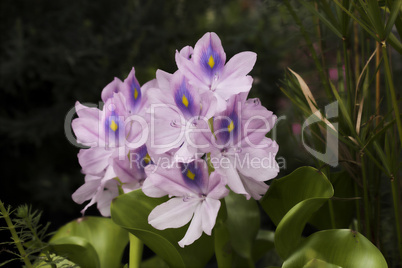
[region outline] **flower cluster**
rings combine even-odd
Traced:
[[[261,105],[258,99],[246,99],[254,80],[248,74],[255,64],[256,54],[252,52],[240,52],[226,62],[226,56],[219,37],[214,33],[206,33],[193,48],[188,46],[176,52],[177,71],[172,74],[160,70],[156,71],[156,78],[140,87],[133,68],[124,82],[116,78],[104,88],[101,95],[104,106],[100,109],[83,106],[78,101],[75,108],[79,117],[71,123],[78,142],[90,148],[80,150],[78,156],[86,182],[73,195],[73,200],[78,203],[90,200],[82,212],[95,203],[103,216],[110,216],[110,201],[122,192],[126,193],[141,188],[146,195],[152,197],[170,196],[170,200],[156,207],[149,215],[149,224],[158,229],[177,228],[191,222],[185,237],[178,243],[182,247],[191,244],[204,233],[211,235],[222,200],[231,190],[248,198],[259,199],[269,187],[263,182],[275,177],[279,170],[275,157],[278,150],[278,144],[265,136],[275,124],[276,116]]]

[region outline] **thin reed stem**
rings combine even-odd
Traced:
[[[363,199],[364,203],[365,221],[365,232],[366,236],[369,240],[373,240],[371,238],[370,217],[370,206],[369,197],[368,180],[366,172],[365,158],[363,153],[361,156],[362,181],[363,179]]]

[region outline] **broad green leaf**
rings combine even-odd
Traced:
[[[262,200],[262,206],[276,225],[279,222],[275,235],[275,247],[279,255],[283,259],[287,259],[297,247],[301,240],[301,235],[305,225],[313,213],[319,209],[333,194],[333,189],[331,184],[323,173],[311,167],[301,167],[293,172],[289,175],[275,181],[271,185],[267,193]]]
[[[318,259],[334,265],[346,268],[350,267],[357,268],[384,268],[388,267],[386,261],[381,253],[369,240],[359,233],[348,229],[339,229],[335,230],[326,230],[315,233],[308,237],[300,246],[283,264],[283,268],[297,268],[302,267],[314,259]],[[317,267],[315,266],[306,266],[309,267]]]
[[[307,264],[302,267],[304,268],[342,268],[342,267],[332,264],[326,262],[318,259],[312,259],[312,260],[307,263]]]
[[[217,261],[218,267],[232,267],[233,263],[233,258],[234,254],[230,239],[230,234],[226,224],[227,216],[226,206],[223,200],[223,204],[219,212],[213,232],[214,238],[215,254]]]
[[[265,230],[259,230],[255,243],[254,243],[252,252],[253,254],[253,259],[254,261],[258,261],[264,254],[270,250],[274,249],[275,245],[274,244],[274,233],[273,231]]]
[[[142,262],[139,267],[142,268],[156,268],[154,267],[163,268],[169,268],[169,266],[163,260],[163,259],[158,256],[154,256],[154,257],[148,259]]]
[[[331,200],[333,209],[336,228],[348,228],[354,216],[356,210],[355,203],[356,201],[350,198],[355,197],[353,180],[347,172],[345,171],[331,174],[330,179],[334,189],[334,199]],[[317,212],[315,212],[309,222],[316,227],[322,230],[332,228],[331,221],[330,210],[329,212],[330,206],[327,201]]]
[[[73,221],[61,227],[49,241],[51,245],[56,245],[61,251],[63,239],[67,239],[66,241],[69,241],[68,245],[75,241],[82,243],[85,241],[92,245],[98,255],[100,267],[110,268],[117,267],[121,267],[121,259],[125,248],[128,242],[128,233],[124,230],[112,222],[111,218],[93,217],[84,217]],[[74,237],[81,237],[80,241]],[[71,254],[69,258],[74,258]],[[70,236],[75,238],[68,239]]]
[[[288,175],[279,179],[275,179],[270,186],[266,194],[261,200],[261,204],[266,213],[268,214],[275,225],[278,225],[281,220],[284,216],[293,206],[306,199],[318,197],[331,197],[333,193],[332,186],[323,173],[312,167],[302,167],[295,170],[295,171]]]
[[[234,250],[242,257],[248,259],[252,259],[252,250],[260,225],[260,217],[258,205],[254,199],[247,200],[243,195],[241,195],[231,192],[225,199],[227,214],[227,220],[226,222],[230,235],[231,244]]]
[[[316,211],[327,201],[330,196],[326,196],[322,197],[319,197],[307,199],[295,205],[283,218],[279,224],[276,230],[275,243],[275,247],[279,255],[282,259],[286,259],[295,251],[302,239],[301,235],[305,225],[312,214]]]
[[[64,257],[81,267],[85,267],[92,268],[101,267],[99,260],[98,255],[94,247],[89,243],[87,239],[81,237],[73,236],[67,236],[52,241],[49,248],[52,253],[53,251],[56,255]]]
[[[168,200],[167,197],[161,198],[153,198],[147,197],[141,190],[137,190],[120,196],[113,200],[111,208],[112,217],[113,221],[140,239],[152,250],[167,263],[170,267],[204,267],[214,253],[213,239],[205,234],[191,245],[182,248],[177,244],[184,236],[188,228],[189,224],[177,229],[172,228],[164,230],[158,230],[152,227],[148,222],[148,216],[153,209],[158,205]]]

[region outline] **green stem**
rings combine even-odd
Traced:
[[[364,200],[365,220],[365,227],[366,237],[370,240],[371,240],[371,236],[370,219],[370,207],[369,200],[368,183],[367,179],[365,161],[363,153],[361,156],[362,181],[363,179],[363,196]]]
[[[5,209],[4,205],[0,200],[0,210],[5,220],[10,231],[15,244],[20,254],[20,255],[24,262],[26,267],[29,268],[33,268],[33,267],[22,245],[11,219],[10,219],[8,211]]]
[[[328,200],[329,210],[331,223],[331,227],[334,229],[336,229],[335,217],[334,213],[333,204],[331,199]]]
[[[356,215],[358,223],[358,227],[356,231],[357,231],[361,232],[360,231],[362,228],[361,222],[360,207],[360,200],[358,199],[356,199]],[[359,197],[358,185],[356,181],[354,184],[355,197]]]
[[[388,83],[391,96],[392,105],[394,110],[399,136],[400,143],[402,144],[402,125],[397,101],[394,84],[392,78],[389,60],[386,45],[384,41],[382,44],[382,49],[384,61],[386,78]]]
[[[347,108],[348,114],[351,114],[352,109],[351,108],[351,104],[352,96],[351,98],[352,86],[352,82],[350,74],[350,65],[349,54],[347,48],[347,41],[345,37],[343,40],[343,49],[344,59],[346,82],[347,102]]]
[[[396,224],[396,228],[398,245],[401,260],[402,262],[402,241],[401,232],[400,213],[399,204],[398,187],[397,178],[392,177],[391,180],[391,184],[393,200],[395,217]]]
[[[129,268],[139,268],[142,258],[143,245],[142,241],[132,234],[130,232],[129,234],[130,247],[129,258]]]

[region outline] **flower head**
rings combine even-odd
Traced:
[[[252,77],[247,75],[252,69],[256,61],[256,54],[252,52],[244,52],[234,55],[225,65],[226,59],[226,55],[222,46],[221,41],[215,33],[206,33],[196,44],[190,58],[183,56],[183,53],[176,52],[176,62],[179,69],[189,80],[194,86],[200,89],[200,93],[213,95],[217,102],[216,111],[219,112],[226,108],[225,101],[232,96],[242,92],[249,92],[252,84]]]

